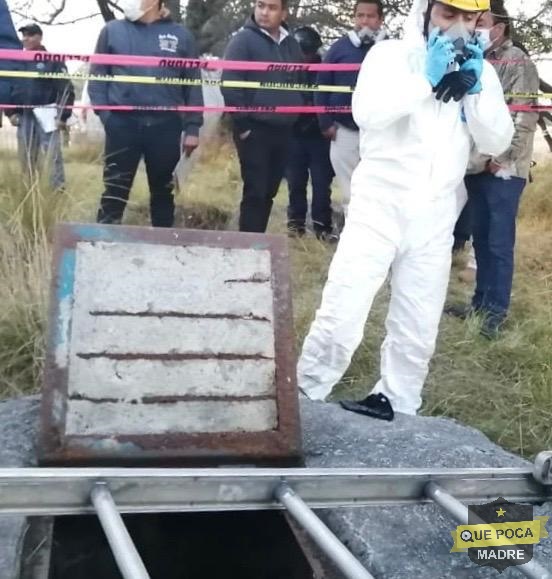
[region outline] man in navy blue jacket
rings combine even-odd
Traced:
[[[15,30],[9,10],[7,5],[6,0],[0,0],[0,48],[5,49],[21,49],[22,46]],[[11,79],[5,78],[0,78],[0,104],[11,104],[11,99],[12,83]],[[14,62],[3,60],[0,63],[0,70],[13,70],[17,67]]]
[[[387,37],[383,25],[383,6],[381,0],[357,0],[354,9],[354,29],[333,44],[326,55],[323,62],[333,64],[361,64],[371,47],[377,42]],[[320,114],[319,121],[324,135],[331,140],[330,158],[341,193],[344,217],[346,215],[350,197],[350,186],[352,174],[360,160],[359,151],[359,130],[351,114]],[[321,85],[344,85],[355,87],[359,71],[331,71],[319,73],[317,82]],[[323,106],[351,106],[352,94],[332,92],[317,92],[315,98],[315,104]]]
[[[172,228],[174,221],[173,173],[181,155],[181,135],[185,133],[184,152],[188,157],[198,145],[198,134],[203,121],[202,113],[185,113],[158,111],[120,112],[98,109],[106,134],[104,180],[105,188],[98,213],[98,222],[112,224],[121,222],[140,159],[144,158],[150,191],[150,209],[152,226]],[[127,0],[124,5],[126,19],[110,21],[100,33],[96,49],[96,53],[123,54],[177,58],[198,58],[194,38],[187,29],[171,20],[160,0]],[[130,105],[147,107],[164,106],[203,106],[202,87],[164,84],[149,85],[125,83],[89,81],[89,96],[93,106]],[[94,65],[91,69],[92,74],[135,75],[158,77],[197,77],[197,71],[154,67],[134,67]]]

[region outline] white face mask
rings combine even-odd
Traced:
[[[492,44],[490,33],[490,29],[484,29],[478,28],[480,29],[476,29],[476,35],[484,51],[490,48]]]
[[[124,14],[125,18],[133,22],[137,21],[145,15],[146,11],[142,8],[143,0],[119,0],[119,6],[122,10]]]

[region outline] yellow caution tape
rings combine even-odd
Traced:
[[[343,85],[330,85],[266,82],[256,81],[226,80],[202,78],[157,77],[151,76],[127,75],[102,75],[87,73],[42,72],[38,71],[0,71],[0,77],[14,78],[65,80],[93,81],[104,82],[131,83],[157,85],[155,84],[182,86],[214,86],[222,88],[251,89],[293,91],[349,93],[354,92],[354,87]],[[504,96],[509,98],[532,99],[541,98],[552,99],[552,93],[533,94],[529,93],[509,93]]]
[[[355,87],[340,85],[310,85],[290,83],[284,83],[249,81],[236,81],[201,78],[184,78],[129,75],[100,75],[88,73],[66,73],[60,72],[50,73],[35,71],[0,71],[0,77],[37,79],[97,81],[105,82],[175,85],[180,86],[215,86],[223,88],[239,88],[254,89],[296,91],[327,92],[352,93]]]

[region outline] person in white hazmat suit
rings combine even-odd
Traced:
[[[374,46],[364,60],[353,99],[353,116],[361,131],[361,161],[353,176],[349,217],[329,271],[322,302],[303,347],[298,366],[298,386],[311,400],[324,400],[343,375],[363,337],[364,326],[374,298],[391,269],[391,296],[386,325],[387,334],[381,350],[381,377],[370,395],[362,401],[341,401],[343,408],[381,419],[392,420],[395,411],[415,415],[421,405],[421,393],[435,345],[449,278],[454,225],[465,199],[459,199],[456,193],[463,179],[472,145],[487,155],[499,155],[510,146],[514,128],[495,69],[483,59],[483,50],[474,32],[480,13],[489,9],[489,0],[415,0],[406,26],[404,40],[387,40]]]

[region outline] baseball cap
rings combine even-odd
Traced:
[[[34,23],[30,23],[19,28],[19,32],[24,35],[34,36],[35,35],[43,35],[43,31],[39,25]]]

